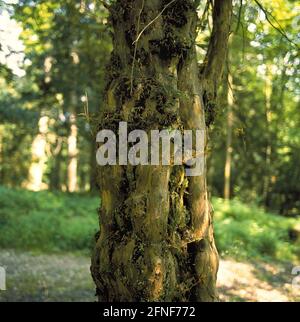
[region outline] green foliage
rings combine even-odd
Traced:
[[[104,71],[111,49],[110,31],[108,13],[101,1],[87,0],[81,1],[19,0],[13,6],[10,1],[1,1],[1,8],[22,26],[21,39],[24,45],[24,77],[17,77],[4,63],[0,63],[0,148],[1,152],[0,173],[1,185],[19,186],[26,182],[31,159],[31,145],[38,130],[39,115],[47,115],[50,120],[49,125],[48,160],[42,181],[52,189],[60,189],[65,186],[67,159],[67,137],[70,131],[69,117],[71,113],[77,113],[79,162],[78,181],[80,190],[87,190],[94,174],[92,133],[93,121],[104,103],[105,73],[110,74],[110,80],[120,76],[121,62],[117,52],[113,54],[108,69]],[[300,147],[299,86],[299,52],[295,46],[299,38],[299,15],[300,1],[284,0],[260,0],[261,8],[256,1],[234,1],[233,27],[228,58],[228,69],[233,78],[232,88],[234,96],[232,150],[231,195],[245,202],[255,202],[274,212],[289,216],[297,216],[300,212],[300,175],[298,163]],[[224,93],[217,105],[208,106],[206,113],[207,125],[215,118],[215,122],[210,128],[210,143],[213,151],[209,160],[209,181],[214,195],[223,197],[226,130],[226,114],[227,98]],[[136,67],[134,86],[142,86],[143,91],[135,114],[140,115],[145,99],[156,99],[158,111],[165,115],[157,120],[165,128],[177,120],[169,107],[184,93],[171,91],[161,83],[153,84],[152,79],[141,80]],[[178,1],[163,12],[163,16],[174,27],[165,40],[167,49],[182,51],[185,47],[184,36],[176,33],[176,25],[185,23],[184,8],[190,5],[190,1]],[[197,51],[203,64],[211,32],[210,23],[211,1],[204,1],[199,4],[199,32],[197,42]],[[124,98],[130,91],[130,80],[125,78],[118,91],[121,106]],[[137,48],[136,65],[150,59],[143,48]],[[174,37],[180,39],[181,47],[172,49]],[[6,53],[7,44],[0,42],[0,53]],[[270,98],[266,97],[266,83],[270,82]],[[131,32],[131,43],[137,34],[132,25]],[[127,14],[119,11],[117,6],[113,6],[116,15]],[[266,155],[268,148],[272,152],[268,162]],[[156,113],[146,120],[156,121]],[[267,103],[269,99],[269,117],[267,121]],[[134,116],[132,121],[134,128],[138,127]],[[204,103],[211,100],[205,93]],[[216,119],[210,111],[217,111]],[[169,1],[161,1],[164,6]],[[224,80],[224,89],[228,81]]]
[[[83,251],[88,252],[91,248],[93,244],[93,236],[96,232],[97,222],[97,214],[98,198],[88,197],[79,194],[71,195],[61,193],[41,192],[36,193],[23,190],[13,190],[0,186],[0,247],[42,251],[46,252],[69,251]]]
[[[262,9],[253,0],[253,4],[244,1],[244,5],[234,17],[234,22],[239,15],[240,20],[239,28],[235,28],[231,38],[228,61],[228,69],[233,79],[232,89],[233,93],[233,111],[231,181],[231,195],[238,198],[244,202],[254,202],[273,212],[288,216],[297,216],[300,212],[299,196],[300,188],[299,166],[297,166],[300,146],[299,137],[300,122],[299,115],[299,50],[294,46],[299,38],[299,28],[295,25],[298,20],[300,1],[266,0],[260,2],[268,13],[268,18],[277,29],[271,26]],[[224,184],[225,147],[227,134],[226,119],[227,100],[226,91],[228,79],[224,79],[223,93],[220,97],[218,108],[219,112],[212,130],[211,143],[213,150],[210,162],[210,180],[214,195],[223,196]],[[291,41],[282,35],[283,31]]]
[[[37,193],[19,189],[11,189],[0,186],[0,247],[47,252],[81,251],[88,253],[93,244],[93,237],[96,233],[98,198],[82,194],[69,194],[46,192],[47,191]],[[262,259],[260,260],[298,261],[300,256],[300,244],[293,244],[289,238],[288,230],[297,223],[295,219],[288,219],[278,215],[267,213],[255,206],[248,206],[236,200],[227,203],[222,199],[214,199],[216,244],[221,255],[247,260]]]
[[[289,238],[289,230],[296,222],[296,220],[265,212],[261,209],[253,205],[247,206],[239,201],[235,200],[226,203],[223,199],[214,199],[215,215],[215,230],[217,246],[222,256],[228,256],[240,259],[252,260],[259,259],[271,259],[281,261],[295,261],[299,260],[300,248],[300,244],[292,244]]]
[[[42,181],[52,189],[60,189],[66,184],[68,159],[67,150],[67,138],[70,132],[70,114],[77,114],[76,120],[78,129],[77,146],[79,151],[78,158],[79,167],[77,172],[79,189],[85,191],[91,186],[95,187],[91,178],[94,174],[94,161],[91,156],[94,148],[90,120],[94,114],[98,112],[103,100],[104,78],[105,65],[108,60],[111,49],[111,40],[105,23],[108,13],[101,2],[95,2],[94,0],[80,1],[19,0],[14,5],[9,2],[3,6],[5,12],[9,13],[11,21],[15,20],[22,28],[20,38],[24,46],[24,62],[21,66],[27,74],[22,77],[17,77],[1,60],[0,73],[0,184],[11,186],[23,186],[28,179],[28,172],[31,160],[31,144],[38,133],[38,122],[41,115],[49,117],[49,127],[47,135],[47,162]],[[15,57],[15,48],[8,46],[5,40],[9,31],[4,24],[0,37],[0,56]],[[26,134],[26,145],[20,144]]]

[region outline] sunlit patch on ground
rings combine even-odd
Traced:
[[[270,302],[275,302],[300,301],[300,290],[292,289],[292,282],[293,276],[291,273],[292,269],[292,265],[271,264],[259,262],[255,263],[247,263],[237,262],[233,260],[221,260],[218,278],[218,284],[221,301],[247,301]]]

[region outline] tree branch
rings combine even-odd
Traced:
[[[291,39],[289,37],[286,33],[284,29],[278,21],[271,13],[267,11],[259,1],[255,0],[254,1],[263,12],[265,15],[266,19],[271,26],[272,27],[282,35],[287,41],[293,45],[298,49],[299,49],[299,46]],[[275,24],[271,21],[270,17],[273,19],[278,26],[278,27],[274,25]]]
[[[231,23],[232,15],[232,0],[215,0],[213,10],[213,28],[205,60],[201,70],[200,71],[201,78],[213,91],[213,96],[216,96],[217,89],[219,85],[222,76],[224,65],[226,60],[226,56],[228,45],[228,40],[230,32]]]

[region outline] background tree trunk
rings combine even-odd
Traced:
[[[76,94],[73,91],[71,94],[71,104],[70,127],[70,131],[67,142],[68,144],[68,156],[67,179],[67,188],[68,192],[75,192],[77,189],[77,180],[78,152],[77,148],[78,132],[76,112],[77,100]]]
[[[61,190],[61,172],[62,158],[63,160],[62,154],[64,142],[63,144],[63,138],[55,135],[55,141],[54,139],[55,146],[54,150],[52,153],[54,160],[50,175],[50,189],[53,190]]]
[[[226,150],[226,154],[224,174],[224,199],[229,200],[231,195],[231,172],[232,154],[233,150],[232,145],[232,141],[233,119],[233,106],[234,102],[233,95],[233,81],[232,76],[228,70],[227,72],[226,82],[227,90],[227,125]]]
[[[214,243],[211,207],[207,195],[206,174],[196,177],[185,177],[185,166],[117,166],[99,168],[99,185],[101,190],[100,227],[91,268],[100,301],[213,301],[218,299],[215,287],[218,264],[218,254]],[[194,1],[185,0],[169,1],[160,0],[146,1],[122,0],[110,6],[111,22],[114,28],[114,48],[109,66],[105,108],[100,117],[99,129],[110,129],[117,133],[119,120],[128,122],[128,130],[139,129],[147,131],[157,129],[206,130],[205,109],[212,114],[218,85],[226,55],[231,13],[231,0],[215,1],[214,12],[214,26],[207,58],[200,71],[197,62],[195,43],[198,18]],[[144,30],[136,43],[138,34],[150,21],[154,22]]]
[[[269,205],[269,194],[271,174],[272,174],[271,167],[272,148],[271,141],[272,137],[271,128],[272,105],[271,107],[272,87],[272,72],[270,66],[266,64],[265,85],[265,108],[266,130],[266,136],[265,159],[265,175],[263,183],[263,199],[266,209]]]
[[[32,149],[32,161],[29,170],[29,176],[27,186],[28,190],[39,191],[46,188],[46,184],[43,184],[43,176],[47,159],[48,159],[46,152],[46,147],[47,143],[46,136],[48,132],[48,119],[47,115],[40,118],[38,126],[40,132],[36,136],[33,141],[31,151]]]
[[[95,191],[97,187],[97,169],[96,156],[95,158],[96,152],[96,146],[95,142],[91,142],[90,149],[90,169],[89,173],[90,173],[89,183],[90,187],[90,191]]]

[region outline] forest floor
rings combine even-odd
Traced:
[[[85,256],[71,254],[45,255],[29,252],[24,252],[8,250],[0,250],[0,265],[6,269],[7,281],[7,291],[0,291],[0,301],[36,301],[40,302],[65,301],[95,301],[93,283],[90,277],[89,268],[89,258]],[[291,283],[293,277],[291,274],[292,267],[288,265],[269,263],[252,263],[240,262],[230,259],[221,259],[218,281],[218,285],[221,301],[300,301],[300,289],[293,290]]]

